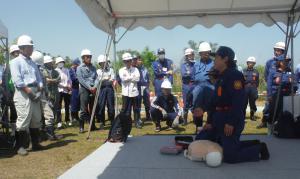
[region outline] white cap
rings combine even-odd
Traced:
[[[9,53],[12,53],[16,51],[19,51],[19,49],[18,45],[11,45],[10,48]]]
[[[251,62],[256,63],[256,58],[252,56],[248,57],[248,58],[246,62]]]
[[[209,43],[207,42],[202,42],[199,46],[199,52],[206,52],[211,51],[211,47]]]
[[[21,35],[18,39],[17,41],[17,45],[20,46],[26,46],[24,45],[29,46],[33,46],[34,45],[32,40],[30,36],[26,35]]]
[[[55,60],[56,65],[57,64],[61,62],[65,62],[65,60],[61,57],[57,57]]]
[[[41,52],[37,51],[33,51],[32,56],[31,54],[31,58],[33,61],[34,62],[38,65],[43,65],[43,60],[44,56]]]
[[[219,152],[211,152],[207,154],[205,158],[206,162],[207,165],[211,167],[217,167],[221,165],[222,161],[222,154]]]
[[[45,55],[43,60],[44,64],[47,63],[53,62],[53,60],[51,56]]]
[[[274,47],[272,48],[277,49],[285,50],[285,43],[283,42],[277,42],[274,46]]]
[[[90,50],[88,49],[83,49],[81,52],[81,57],[86,55],[91,56],[92,54]]]
[[[185,51],[184,55],[189,55],[194,54],[194,50],[190,48],[187,48]]]
[[[101,55],[98,56],[97,61],[99,63],[106,62],[107,61],[107,57],[106,56],[101,54]]]
[[[172,89],[172,86],[169,80],[167,79],[166,79],[162,82],[161,87],[161,88],[170,89]]]
[[[122,59],[123,61],[132,60],[132,55],[129,53],[127,52],[122,55]]]

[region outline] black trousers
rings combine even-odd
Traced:
[[[134,97],[122,96],[122,107],[121,111],[122,113],[126,113],[126,115],[131,115],[131,110],[133,109],[134,114],[137,115],[139,112],[139,105],[138,107],[139,102],[139,98],[138,96]]]
[[[80,102],[80,121],[90,121],[90,116],[92,111],[94,100],[94,96],[90,91],[83,87],[82,86],[79,90]],[[94,120],[93,121],[94,123]]]
[[[59,102],[57,110],[57,122],[62,122],[61,116],[62,102],[63,101],[64,101],[65,115],[65,122],[71,121],[70,120],[70,116],[69,118],[70,110],[70,105],[71,95],[67,93],[60,92],[59,95]]]
[[[250,107],[250,111],[252,112],[256,112],[257,110],[256,104],[255,103],[258,97],[258,92],[256,87],[246,87],[245,90],[245,105],[244,109],[246,112],[246,109],[249,102]]]

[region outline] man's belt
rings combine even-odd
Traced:
[[[222,112],[231,110],[232,107],[230,106],[217,106],[216,109],[216,111]]]

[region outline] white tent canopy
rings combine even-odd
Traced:
[[[5,27],[1,20],[0,19],[0,38],[8,38],[8,31],[6,27],[6,25]]]
[[[216,24],[221,24],[226,27],[230,27],[238,23],[242,23],[246,26],[251,26],[257,23],[262,23],[268,26],[272,25],[276,22],[288,23],[288,15],[294,4],[295,4],[295,12],[297,16],[299,12],[300,3],[294,0],[211,0],[76,0],[77,3],[87,15],[93,24],[98,28],[108,33],[113,34],[116,28],[121,27],[131,30],[137,27],[143,27],[147,29],[152,29],[158,26],[161,26],[167,29],[171,29],[178,25],[181,25],[187,28],[191,28],[196,25],[200,24],[206,27],[210,27]],[[295,21],[299,21],[298,17]]]

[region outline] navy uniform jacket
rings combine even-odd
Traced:
[[[259,73],[256,69],[252,68],[254,69],[245,68],[243,71],[243,74],[245,79],[245,83],[246,87],[249,85],[251,85],[253,87],[258,87],[259,85]]]
[[[72,88],[75,89],[79,89],[79,83],[76,72],[78,67],[77,68],[71,67],[69,70],[70,77],[72,81]]]
[[[182,83],[185,84],[189,84],[194,81],[192,80],[193,74],[193,69],[195,62],[192,62],[188,60],[184,60],[186,61],[181,65],[181,69]]]
[[[147,68],[146,68],[143,66],[139,67],[138,69],[140,73],[140,81],[138,82],[138,86],[144,86],[149,87],[150,83],[150,76],[148,71]]]
[[[158,79],[163,80],[164,77],[167,77],[171,83],[172,85],[173,83],[173,75],[169,75],[165,73],[168,71],[173,70],[173,61],[169,59],[165,58],[163,62],[162,63],[159,59],[155,61],[152,63],[152,67],[154,72],[155,79]]]
[[[177,98],[173,95],[171,94],[166,98],[165,96],[161,95],[157,97],[154,97],[153,101],[151,105],[152,107],[156,108],[160,107],[164,109],[167,113],[174,113],[174,112],[179,114],[180,112]]]
[[[228,124],[236,127],[237,126],[243,127],[244,123],[244,104],[245,99],[244,80],[243,74],[234,68],[228,68],[220,75],[218,80],[215,86],[214,103],[213,107],[215,107],[213,117],[214,123],[217,125],[223,124]],[[217,115],[215,114],[220,113]]]
[[[269,75],[272,71],[276,71],[276,63],[275,58],[273,58],[269,59],[266,63],[264,72],[264,76],[266,83],[268,80]]]

